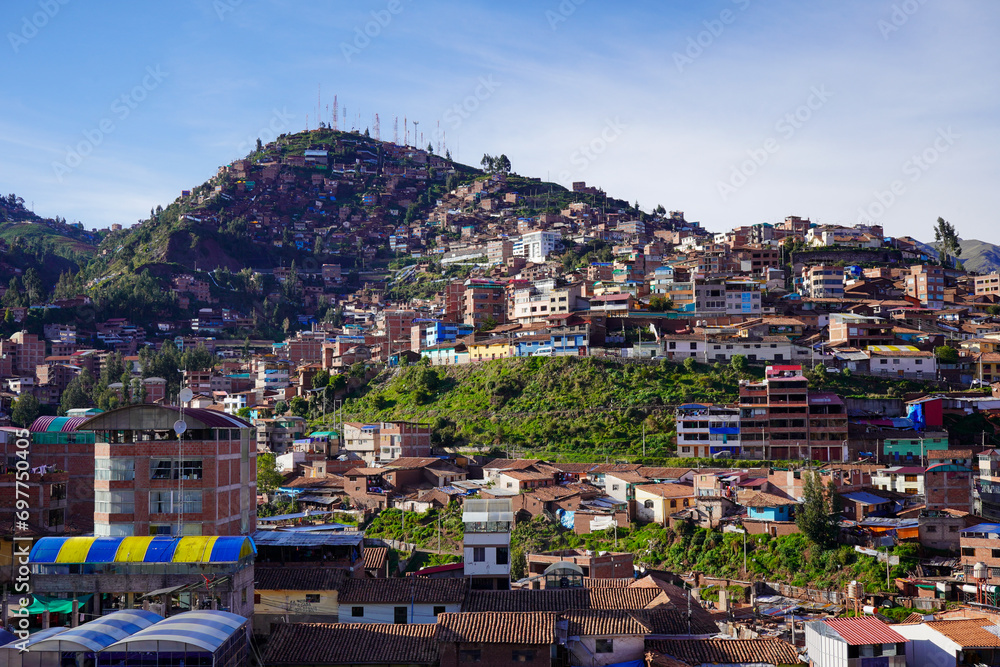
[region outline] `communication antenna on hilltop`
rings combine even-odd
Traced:
[[[439,155],[443,155],[442,146],[442,138],[440,127],[440,122],[438,119],[437,124],[437,135],[438,137],[437,152]]]
[[[421,146],[418,142],[418,129],[419,121],[413,121],[414,131],[414,147],[418,148]],[[422,143],[422,137],[421,140]]]
[[[373,132],[374,130],[374,137],[376,141],[380,141],[380,122],[379,115],[377,112],[374,117]]]
[[[318,83],[317,102],[317,126],[319,127],[320,122],[322,117],[321,92],[321,85],[322,84]]]
[[[346,105],[343,110],[342,121],[342,128],[346,128],[347,126],[347,110]]]
[[[408,121],[406,116],[404,116],[404,146],[408,146]]]
[[[337,130],[339,126],[339,120],[338,115],[339,111],[337,95],[335,93],[333,105],[332,124],[332,129]]]
[[[393,143],[398,146],[399,145],[398,122],[398,116],[394,116],[393,127]]]

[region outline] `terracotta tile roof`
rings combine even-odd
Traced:
[[[963,648],[1000,647],[1000,637],[984,628],[989,627],[995,627],[995,623],[988,619],[964,619],[933,621],[926,624],[930,628],[937,631]]]
[[[276,625],[269,639],[263,662],[269,665],[316,665],[389,663],[412,664],[436,664],[438,660],[438,648],[435,638],[438,627],[434,624],[341,624],[294,623]]]
[[[438,630],[437,642],[539,645],[553,645],[556,641],[555,625],[557,614],[550,612],[518,613],[501,612],[464,612],[460,613],[440,613],[437,618]]]
[[[440,461],[441,460],[433,457],[401,457],[389,462],[385,464],[385,467],[390,468],[408,468],[423,467]]]
[[[339,589],[346,577],[346,571],[338,568],[292,568],[269,566],[258,564],[254,570],[254,588],[259,591],[264,590],[272,591],[277,590],[320,591]]]
[[[465,579],[450,578],[436,579],[416,577],[384,579],[349,578],[341,589],[338,600],[340,604],[397,604],[462,603],[465,598],[467,583]]]
[[[591,471],[595,466],[595,464],[589,463],[553,463],[552,466],[558,470],[566,473],[585,474]]]
[[[839,618],[825,619],[817,622],[824,623],[835,631],[850,645],[863,645],[881,643],[897,643],[909,641],[904,637],[895,631],[891,627],[875,617],[860,617],[858,618]],[[1000,646],[1000,638],[994,638],[999,642],[995,645]]]
[[[775,507],[789,505],[797,505],[797,501],[772,494],[764,492],[752,492],[741,496],[739,500],[739,504],[744,506],[753,508],[764,507]]]
[[[364,547],[364,568],[367,570],[380,570],[384,568],[388,557],[388,548],[384,547]]]
[[[580,588],[574,589],[487,591],[470,591],[466,606],[468,612],[555,612],[570,609],[609,609],[634,610],[646,608],[660,593],[660,589],[636,588]]]
[[[622,472],[635,471],[642,467],[640,464],[597,464],[591,469],[591,473],[605,474],[611,472]]]
[[[642,467],[637,470],[638,474],[650,479],[678,479],[685,474],[693,470],[689,468],[653,467]]]
[[[584,588],[627,588],[636,581],[631,578],[607,578],[583,577]]]
[[[663,484],[648,484],[637,486],[636,491],[640,490],[649,494],[665,498],[677,498],[694,497],[694,493],[693,486],[687,484],[671,483],[665,483]]]
[[[568,631],[569,636],[628,635],[667,634],[688,634],[686,614],[671,608],[662,607],[657,609],[637,610],[571,610],[561,614],[561,618],[569,620]],[[718,631],[718,627],[713,627],[713,633]]]
[[[553,475],[544,473],[525,470],[505,470],[499,473],[518,481],[540,481],[553,480]]]
[[[797,648],[791,644],[776,638],[761,638],[757,639],[646,639],[646,650],[678,660],[693,666],[705,664],[744,664],[795,665],[800,663]]]
[[[482,467],[485,469],[508,470],[514,470],[527,468],[542,461],[537,459],[494,459]]]

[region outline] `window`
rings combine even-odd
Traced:
[[[670,503],[670,507],[672,508],[676,508],[677,506],[677,501],[675,500],[671,500]]]
[[[460,662],[481,662],[481,649],[473,649],[471,650],[459,650],[459,656]]]
[[[971,547],[961,547],[961,556],[975,556],[975,548]]]
[[[994,558],[1000,558],[1000,549],[993,548],[995,549],[991,549],[991,557]]]
[[[320,602],[320,594],[305,594],[305,602],[310,603],[316,604]]]
[[[186,491],[164,490],[162,491],[150,491],[149,502],[149,514],[177,513],[182,512],[186,514],[198,513],[202,512],[202,491]]]
[[[179,477],[186,480],[202,480],[203,468],[202,460],[186,460],[179,462],[174,459],[154,459],[150,461],[150,475],[151,479],[170,479],[177,480]]]
[[[364,606],[353,606],[351,609],[351,617],[356,618],[364,617]]]
[[[54,509],[48,510],[47,521],[47,526],[54,527],[62,526],[64,523],[64,514],[65,510],[60,508],[61,509]]]
[[[135,479],[134,463],[134,459],[112,458],[95,458],[95,480],[124,481],[130,481]]]
[[[610,653],[614,653],[613,643],[613,639],[596,639],[596,648],[595,652],[599,654],[603,653],[607,654]]]
[[[394,607],[394,624],[406,624],[408,619],[407,612],[407,607],[403,606],[398,607]]]
[[[99,513],[114,514],[118,513],[129,514],[134,514],[135,510],[134,505],[134,492],[113,490],[108,491],[102,490],[95,490],[95,513]]]
[[[619,489],[619,485],[617,484],[613,484],[612,486],[612,490],[614,491],[618,491]]]
[[[654,504],[653,500],[648,500],[644,501],[644,507],[648,509],[653,509],[654,505]]]
[[[433,614],[436,618],[439,614],[446,612],[445,606],[434,606],[433,609]]]
[[[485,562],[485,547],[473,547],[473,562]]]
[[[937,531],[937,527],[933,525],[930,525],[926,527],[926,531],[929,533],[936,533]],[[993,550],[996,551],[998,550]]]
[[[507,547],[498,547],[496,550],[496,564],[501,565],[507,565],[509,560],[509,555]]]
[[[534,660],[536,651],[532,649],[524,649],[520,650],[512,650],[511,657],[512,662],[533,662]]]
[[[168,536],[172,534],[172,525],[162,524],[150,524],[149,533],[151,536],[164,535]]]

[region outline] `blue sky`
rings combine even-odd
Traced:
[[[564,183],[582,179],[648,210],[659,203],[717,231],[798,214],[825,223],[881,222],[889,234],[930,238],[936,217],[949,218],[963,237],[999,242],[1000,162],[1000,4],[980,0],[845,0],[811,1],[718,0],[608,3],[597,0],[547,0],[497,3],[405,0],[339,3],[283,0],[173,0],[167,3],[114,3],[103,0],[5,0],[0,6],[0,191],[21,194],[41,214],[79,220],[89,228],[132,223],[247,152],[254,139],[316,126],[318,88],[323,119],[329,121],[335,93],[352,126],[370,127],[379,113],[382,139],[393,139],[393,117],[418,121],[423,143],[443,137],[454,158],[476,165],[484,152],[508,155],[516,172]]]

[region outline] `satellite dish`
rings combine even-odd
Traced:
[[[193,398],[194,392],[189,388],[185,387],[179,391],[179,398],[180,402],[185,403],[189,402]]]
[[[173,425],[173,429],[176,434],[180,435],[184,433],[187,429],[187,425],[185,421],[181,420],[177,420]]]

